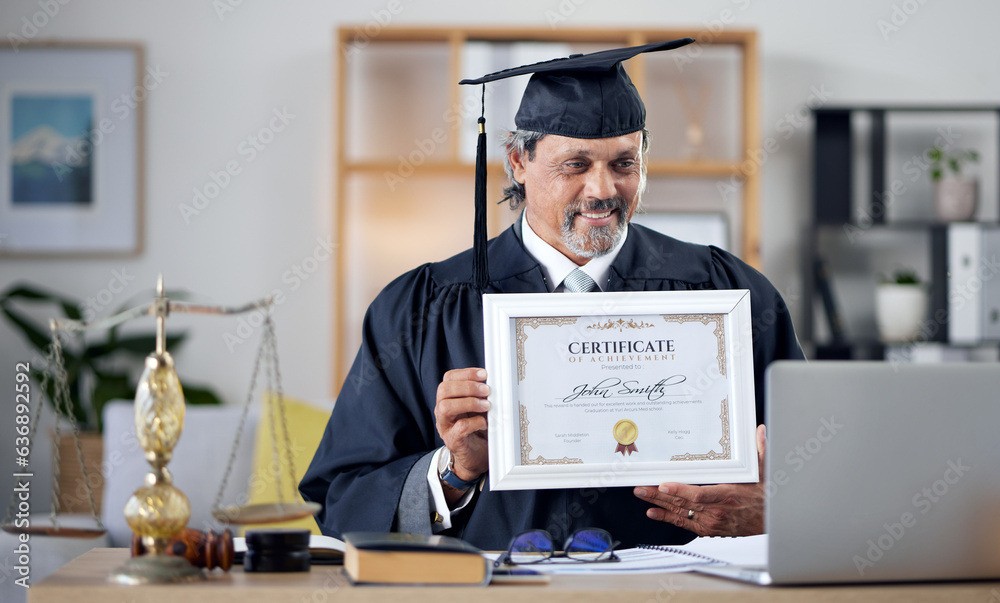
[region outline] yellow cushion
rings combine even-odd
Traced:
[[[274,408],[274,435],[277,439],[277,448],[280,465],[281,490],[284,501],[300,501],[297,488],[318,447],[330,415],[330,409],[325,409],[304,401],[284,396],[285,419],[295,473],[293,483],[289,485],[289,479],[292,474],[287,457],[285,436],[278,408]],[[274,459],[271,410],[277,399],[272,392],[264,392],[261,415],[257,425],[251,481],[249,491],[249,504],[262,504],[278,502],[278,485],[273,467]],[[308,529],[314,534],[321,534],[314,518],[309,517],[281,523],[256,526],[241,526],[240,536],[248,529],[285,528]]]

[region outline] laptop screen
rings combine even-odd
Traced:
[[[766,528],[769,534],[768,568],[775,583],[852,582],[1000,577],[1000,363],[962,363],[926,365],[844,361],[783,362],[770,365],[766,382],[768,427]]]

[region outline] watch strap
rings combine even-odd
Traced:
[[[479,477],[469,481],[464,480],[458,477],[453,468],[454,463],[449,450],[445,447],[441,454],[447,455],[448,459],[446,467],[441,471],[439,471],[439,478],[444,483],[455,490],[464,491],[475,485],[479,481]]]

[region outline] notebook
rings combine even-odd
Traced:
[[[528,566],[535,571],[546,574],[625,574],[679,572],[688,571],[694,567],[709,564],[736,564],[751,560],[759,563],[764,556],[766,548],[766,535],[737,538],[698,538],[684,545],[665,546],[661,545],[641,544],[636,547],[616,550],[617,562],[582,563],[563,558]],[[502,553],[487,553],[488,557],[495,560]]]
[[[898,364],[887,362],[826,361],[816,362],[787,361],[771,364],[766,377],[766,408],[768,425],[766,529],[769,535],[766,567],[705,565],[693,570],[763,584],[905,581],[1000,578],[1000,363]]]

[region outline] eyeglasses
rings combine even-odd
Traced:
[[[584,528],[574,532],[567,538],[561,551],[556,551],[551,535],[546,530],[530,530],[517,535],[513,538],[507,551],[495,561],[494,566],[498,567],[506,563],[512,565],[539,563],[554,558],[563,558],[583,562],[614,562],[620,560],[613,550],[617,543],[606,530],[595,528]]]

